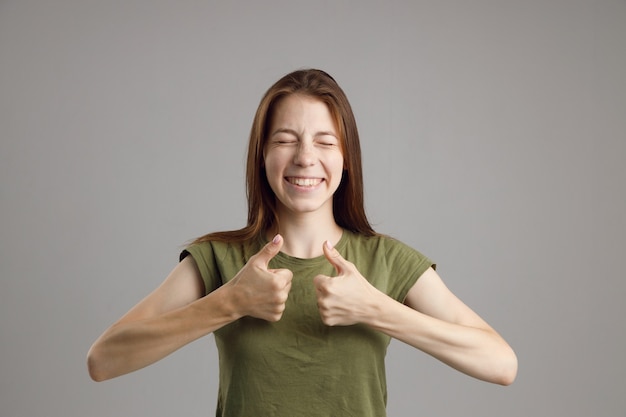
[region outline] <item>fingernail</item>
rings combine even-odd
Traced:
[[[273,238],[272,243],[274,244],[278,244],[280,242],[281,236],[278,234]]]
[[[328,249],[331,250],[333,249],[333,247],[332,243],[328,240],[326,240],[325,244]]]

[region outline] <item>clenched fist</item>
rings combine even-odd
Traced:
[[[280,320],[284,311],[290,289],[293,275],[289,269],[268,269],[269,262],[282,249],[283,241],[281,235],[276,235],[272,241],[267,244],[256,254],[250,258],[246,264],[228,284],[235,292],[236,308],[240,316],[249,316],[273,322]]]

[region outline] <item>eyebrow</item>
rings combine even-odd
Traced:
[[[273,136],[279,133],[286,133],[291,134],[297,137],[299,135],[295,130],[287,128],[279,128],[272,132],[271,136]],[[318,131],[320,132],[316,132],[313,136],[315,137],[320,136],[324,136],[326,135],[338,138],[337,134],[331,131]]]

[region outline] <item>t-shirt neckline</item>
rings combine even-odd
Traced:
[[[311,258],[301,258],[292,256],[285,253],[281,251],[273,258],[281,263],[297,264],[302,265],[302,264],[313,265],[321,263],[327,263],[328,261],[323,254],[319,256]],[[341,237],[335,246],[336,249],[341,252],[347,243],[349,231],[342,229],[342,233]],[[266,235],[261,235],[260,241],[262,247],[270,241],[264,236]]]

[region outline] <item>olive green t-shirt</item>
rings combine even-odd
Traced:
[[[385,417],[387,394],[384,358],[391,338],[362,324],[330,327],[322,323],[317,307],[313,279],[317,274],[336,275],[334,268],[324,256],[310,259],[300,259],[280,253],[271,260],[269,267],[274,269],[287,268],[293,272],[292,286],[281,321],[273,323],[250,317],[244,317],[213,332],[219,354],[219,388],[216,417],[264,417],[268,416],[295,417],[335,416],[340,417]],[[401,303],[415,282],[433,263],[421,253],[398,241],[384,236],[366,237],[345,231],[335,247],[345,259],[350,260],[371,284]],[[190,253],[199,268],[207,294],[232,279],[252,255],[256,254],[267,242],[262,239],[242,244],[210,242],[189,246],[181,255],[181,259]]]

